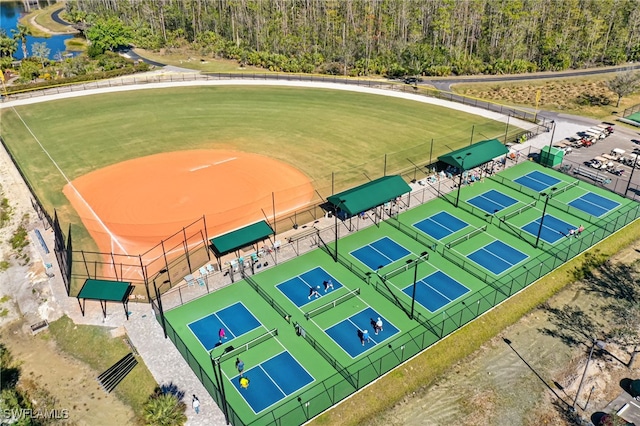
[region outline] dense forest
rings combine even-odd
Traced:
[[[232,58],[243,64],[256,65],[278,71],[362,75],[445,75],[518,73],[536,71],[553,71],[599,65],[612,65],[640,59],[640,0],[135,0],[76,0],[67,4],[67,18],[104,27],[123,27],[135,46],[150,49],[191,49],[201,56]]]

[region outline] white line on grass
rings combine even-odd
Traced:
[[[96,219],[100,225],[104,228],[107,233],[121,250],[122,250],[124,254],[128,255],[128,253],[124,247],[120,243],[117,238],[104,223],[84,198],[55,161],[44,147],[39,140],[14,107],[13,110],[28,131],[40,147],[63,177],[80,199],[86,206]]]

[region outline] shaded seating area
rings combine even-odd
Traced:
[[[372,210],[373,215],[372,220],[377,226],[385,211],[378,212],[378,208],[382,208],[386,205],[390,208],[392,203],[396,203],[397,199],[403,195],[411,191],[410,186],[398,175],[385,176],[348,190],[330,196],[326,199],[333,207],[336,217],[343,219],[351,218],[360,214],[368,214],[367,211]]]
[[[98,300],[101,306],[104,319],[107,315],[107,302],[120,302],[123,306],[127,320],[129,319],[128,302],[129,298],[135,287],[129,282],[92,279],[86,279],[78,295],[76,296],[83,316],[85,315],[86,300]]]
[[[104,390],[108,393],[114,390],[117,386],[133,369],[138,363],[133,353],[129,353],[97,377],[98,381]]]
[[[221,257],[227,254],[235,252],[238,257],[229,262],[231,272],[245,267],[245,264],[250,264],[252,270],[258,264],[259,256],[263,253],[254,246],[254,252],[246,257],[239,255],[239,249],[254,245],[267,239],[276,233],[266,221],[261,221],[210,239],[210,248],[217,259],[219,268],[222,269],[221,261]]]

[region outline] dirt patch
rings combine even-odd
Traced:
[[[43,387],[51,392],[57,400],[56,409],[68,410],[70,423],[80,425],[99,425],[132,424],[136,421],[133,411],[114,395],[105,393],[98,384],[96,378],[99,373],[92,370],[82,363],[59,351],[46,330],[34,336],[25,332],[25,324],[19,320],[2,329],[2,341],[7,347],[15,359],[21,361],[21,380],[29,379],[35,382],[37,386]]]
[[[473,425],[504,424],[513,425],[575,425],[571,409],[586,365],[592,338],[601,339],[612,326],[610,316],[604,308],[608,302],[588,284],[580,282],[571,285],[548,301],[544,306],[525,316],[515,325],[504,331],[502,335],[488,342],[478,351],[454,367],[434,385],[418,390],[370,425],[445,425],[452,424]],[[576,404],[577,414],[584,419],[589,419],[592,413],[603,410],[609,402],[622,393],[620,381],[625,378],[636,378],[640,373],[639,367],[627,368],[625,364],[629,359],[629,354],[609,341],[604,352],[596,349],[586,372],[585,379]],[[613,262],[631,263],[640,257],[640,242],[622,251],[612,258]]]
[[[207,232],[210,237],[235,229],[243,225],[264,219],[264,212],[272,213],[274,193],[277,214],[282,214],[308,204],[313,199],[313,187],[306,175],[289,165],[268,157],[235,151],[215,150],[194,150],[160,154],[122,162],[99,170],[74,180],[71,185],[66,185],[64,191],[102,252],[138,255],[144,253],[164,239],[206,215]]]

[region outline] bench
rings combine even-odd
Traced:
[[[585,168],[579,167],[573,170],[573,173],[581,175],[589,178],[599,183],[606,184],[610,183],[612,181],[604,175]]]
[[[292,235],[288,238],[288,242],[291,243],[305,238],[313,235],[317,234],[318,230],[314,227],[310,228]]]
[[[39,322],[38,322],[30,326],[31,329],[33,334],[35,334],[47,328],[48,328],[48,321],[44,320]]]

